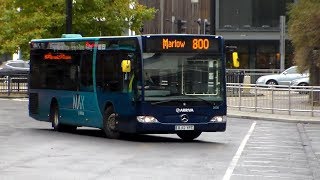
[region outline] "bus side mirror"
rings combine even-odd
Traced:
[[[237,68],[240,66],[239,58],[238,57],[238,53],[237,52],[233,52],[232,55],[233,66]]]
[[[121,64],[122,70],[123,73],[127,73],[131,72],[131,61],[129,60],[122,60]]]

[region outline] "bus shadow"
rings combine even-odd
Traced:
[[[171,134],[172,136],[176,136],[177,137],[165,137],[160,135],[162,134],[126,134],[121,137],[121,138],[116,140],[122,141],[135,142],[141,142],[160,143],[164,143],[162,142],[169,143],[176,143],[180,142],[187,143],[203,143],[218,144],[222,144],[220,143],[214,142],[194,139],[196,140],[189,142],[185,142],[177,136],[175,134]],[[102,130],[96,129],[77,129],[76,131],[70,132],[57,132],[52,129],[35,129],[39,132],[51,132],[56,133],[60,135],[66,136],[68,134],[83,136],[90,137],[102,138],[108,140],[112,140],[108,138],[107,138]]]

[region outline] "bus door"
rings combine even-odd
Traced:
[[[78,68],[78,77],[79,81],[78,88],[77,92],[73,95],[73,104],[72,102],[73,109],[77,111],[77,115],[78,117],[77,119],[79,124],[82,125],[91,126],[95,126],[97,122],[96,119],[97,119],[96,115],[97,109],[98,109],[94,92],[93,83],[93,52],[90,50],[84,50],[81,54],[79,67]]]
[[[135,57],[134,53],[126,50],[107,50],[98,52],[97,56],[96,69],[96,83],[97,95],[100,107],[101,115],[105,109],[107,104],[113,106],[115,112],[120,116],[131,116],[134,112],[134,101],[132,89],[133,80],[134,76],[133,70],[126,69],[124,73],[122,66],[125,65],[131,66],[132,62],[134,61]]]

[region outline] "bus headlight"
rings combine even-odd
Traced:
[[[226,122],[227,121],[227,117],[225,116],[215,116],[209,121],[212,122]]]
[[[155,117],[151,116],[137,116],[137,118],[138,122],[143,123],[158,123],[159,122]]]

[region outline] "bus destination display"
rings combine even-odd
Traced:
[[[212,37],[200,36],[199,37],[195,36],[178,36],[180,37],[174,36],[152,36],[150,37],[146,37],[144,42],[145,44],[144,48],[145,52],[202,52],[212,52],[210,53],[220,52],[219,44],[219,40],[221,40],[222,39]]]

